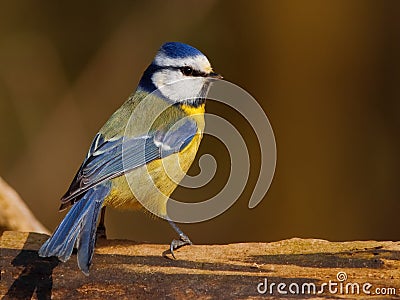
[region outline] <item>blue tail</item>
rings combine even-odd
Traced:
[[[42,246],[39,250],[39,256],[44,257],[57,256],[63,263],[70,258],[75,244],[78,251],[77,254],[78,265],[84,274],[88,276],[94,250],[96,228],[99,212],[105,198],[110,192],[111,186],[111,182],[105,182],[90,189],[79,201],[75,203],[52,235]]]

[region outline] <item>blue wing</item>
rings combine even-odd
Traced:
[[[144,165],[154,160],[168,156],[185,148],[197,133],[197,126],[194,120],[185,118],[178,121],[173,127],[166,131],[160,130],[147,135],[133,138],[123,138],[123,137],[106,140],[102,134],[98,133],[92,143],[87,156],[71,184],[70,188],[61,200],[62,202],[60,209],[63,209],[77,201],[81,198],[84,193],[93,187],[108,180],[122,175],[134,169]]]

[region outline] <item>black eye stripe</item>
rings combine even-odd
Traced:
[[[166,66],[164,67],[159,67],[159,69],[163,69],[178,70],[182,72],[185,76],[202,77],[206,77],[210,74],[208,74],[204,72],[199,71],[187,66],[181,67]],[[189,68],[191,69],[191,73],[186,75],[183,69],[185,68]]]
[[[191,75],[191,76],[204,77],[205,77],[209,74],[195,70],[194,69]]]
[[[206,74],[207,73],[201,72],[192,68],[188,66],[183,66],[185,67],[174,67],[174,69],[178,69],[186,76],[202,77],[206,77],[208,75]]]
[[[209,74],[200,71],[194,70],[193,71],[193,72],[191,76],[202,77],[207,77],[208,75]]]

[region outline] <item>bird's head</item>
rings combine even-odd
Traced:
[[[198,104],[206,95],[211,79],[222,78],[221,76],[213,72],[210,63],[205,55],[195,48],[183,43],[175,42],[169,42],[162,45],[155,57],[152,63],[145,71],[139,84],[139,88],[148,92],[159,91],[164,98],[175,103],[180,102],[193,105]]]

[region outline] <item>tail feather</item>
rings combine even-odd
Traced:
[[[39,250],[39,256],[44,257],[56,256],[63,262],[67,261],[70,257],[73,251],[74,246],[77,245],[78,251],[78,266],[87,276],[92,259],[94,250],[96,226],[100,210],[104,200],[110,190],[111,186],[111,182],[105,182],[87,191],[80,201],[75,203],[52,235],[42,246]]]
[[[92,209],[88,213],[86,217],[86,222],[83,223],[81,229],[77,242],[77,247],[78,251],[77,255],[78,265],[82,272],[88,275],[94,251],[96,230],[96,226],[98,219],[100,210],[104,199],[100,201],[94,201]]]

